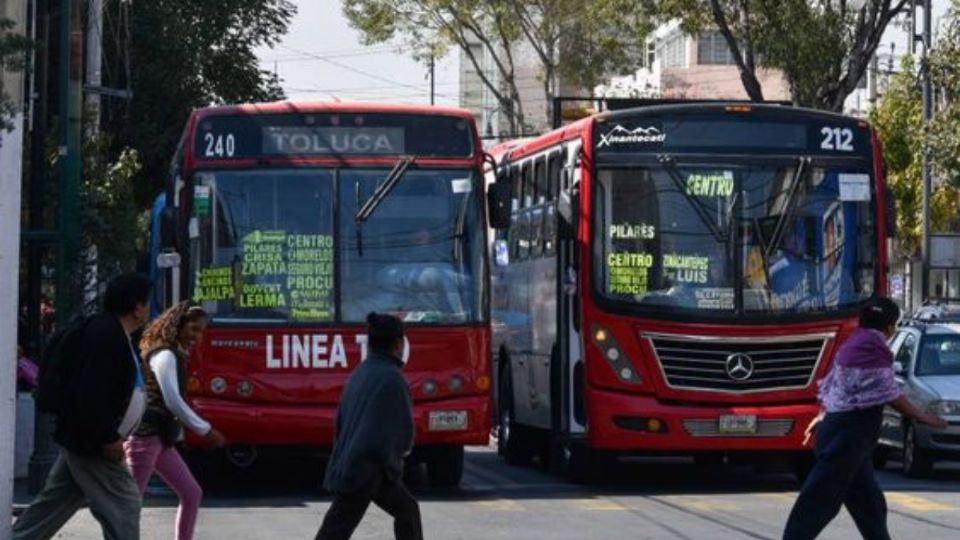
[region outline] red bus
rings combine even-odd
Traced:
[[[492,150],[500,168],[490,193],[510,193],[510,228],[497,231],[492,246],[493,367],[500,453],[510,462],[526,462],[541,453],[563,469],[578,474],[609,457],[627,454],[682,454],[710,461],[723,456],[751,460],[768,453],[790,463],[808,463],[810,454],[802,445],[804,427],[818,411],[816,381],[826,373],[838,345],[855,325],[859,306],[867,299],[886,292],[887,242],[893,212],[884,182],[878,143],[868,123],[839,115],[773,105],[682,104],[600,113],[531,140],[507,143]]]
[[[366,355],[365,316],[372,311],[395,314],[406,322],[408,333],[405,370],[414,396],[417,431],[414,457],[425,462],[430,480],[437,485],[457,485],[463,473],[463,445],[488,443],[490,428],[490,341],[485,197],[482,167],[484,156],[473,118],[467,111],[452,108],[330,103],[279,103],[205,108],[192,113],[173,163],[162,221],[161,285],[167,302],[190,297],[202,303],[211,315],[211,326],[190,365],[188,395],[198,412],[226,435],[234,463],[249,463],[263,447],[331,447],[338,396],[347,377]]]

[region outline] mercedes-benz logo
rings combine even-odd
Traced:
[[[735,353],[728,356],[725,363],[725,370],[729,378],[738,382],[747,380],[754,374],[754,362],[749,355],[742,353]]]

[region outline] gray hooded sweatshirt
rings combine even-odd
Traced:
[[[336,433],[332,452],[325,472],[324,488],[333,493],[350,493],[360,491],[370,486],[381,474],[389,482],[396,482],[402,475],[404,458],[412,449],[415,431],[410,391],[402,372],[402,361],[383,351],[371,350],[369,356],[350,376],[341,396],[336,422]]]

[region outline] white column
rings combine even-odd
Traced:
[[[0,424],[3,434],[0,438],[0,538],[9,538],[10,532],[13,495],[15,441],[12,435],[16,419],[16,354],[19,263],[22,166],[23,116],[19,114],[14,117],[13,122],[16,127],[10,132],[0,132],[0,232],[0,291]]]

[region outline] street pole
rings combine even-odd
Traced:
[[[0,129],[0,232],[0,292],[0,344],[3,348],[0,354],[0,424],[4,433],[0,438],[0,538],[8,538],[10,534],[15,472],[16,394],[17,366],[10,356],[15,350],[14,345],[17,341],[20,227],[24,115],[22,93],[24,82],[11,80],[10,98],[16,108],[10,118],[12,129],[8,131]],[[26,18],[23,12],[18,9],[12,13],[17,26],[11,31],[19,33]],[[3,69],[0,65],[0,77],[4,76]]]
[[[56,313],[58,326],[66,325],[76,312],[79,284],[76,278],[80,241],[79,190],[81,167],[81,142],[83,30],[79,0],[60,0],[58,84],[59,88],[59,142],[58,155],[59,177],[57,266],[56,271]],[[42,417],[37,428],[34,454],[31,459],[29,488],[32,493],[39,492],[56,457],[50,434],[52,427],[49,417]]]
[[[87,20],[86,45],[87,56],[86,61],[86,84],[91,88],[99,88],[102,83],[103,5],[103,0],[88,0],[88,13]],[[96,136],[99,130],[101,99],[99,92],[89,91],[86,98],[86,106],[92,118],[88,125],[89,135]]]
[[[16,406],[16,363],[8,360],[13,350],[12,344],[16,343],[18,296],[21,184],[20,170],[22,165],[16,150],[21,148],[8,138],[7,144],[0,145],[0,159],[6,167],[11,167],[10,174],[0,174],[0,230],[5,231],[0,236],[0,343],[5,347],[0,364],[0,426],[4,426],[4,434],[0,439],[0,514],[0,538],[8,538],[10,534],[10,518],[13,500],[15,442]],[[15,121],[22,121],[22,117],[16,116]]]
[[[50,53],[51,15],[50,0],[37,0],[36,34],[40,42],[36,57],[34,71],[36,94],[34,109],[33,130],[31,134],[31,167],[29,191],[29,226],[31,232],[36,233],[45,229],[44,204],[48,182],[47,149]],[[44,339],[41,323],[42,271],[46,244],[36,237],[28,239],[27,284],[27,314],[32,358],[39,360],[43,351]],[[53,462],[53,451],[50,444],[53,428],[53,422],[49,415],[35,413],[34,440],[34,450],[31,455],[28,470],[28,491],[32,494],[38,493]]]
[[[929,65],[930,50],[932,45],[932,0],[923,0],[923,49],[921,65],[922,89],[922,103],[924,127],[922,174],[922,214],[923,218],[922,227],[921,266],[921,302],[929,298],[930,294],[930,200],[932,187],[931,154],[928,139],[926,132],[933,117],[932,86]]]
[[[431,53],[429,65],[430,91],[430,104],[435,106],[435,57],[433,53]]]
[[[60,88],[60,146],[59,150],[60,182],[58,225],[59,238],[57,274],[57,324],[65,324],[74,316],[77,306],[77,295],[79,286],[76,269],[79,257],[80,237],[79,194],[81,167],[82,91],[82,74],[83,35],[80,0],[61,0],[61,60],[59,76]]]

